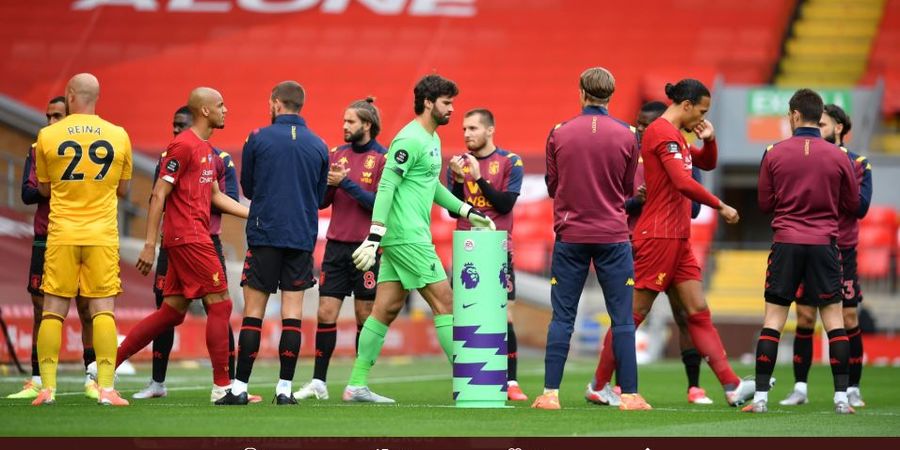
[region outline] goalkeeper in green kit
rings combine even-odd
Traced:
[[[495,229],[494,223],[481,212],[462,202],[440,183],[441,163],[441,143],[436,131],[437,127],[448,124],[453,109],[452,103],[459,90],[454,82],[436,75],[428,75],[421,79],[414,88],[414,109],[417,116],[397,134],[390,146],[375,200],[369,236],[353,254],[354,263],[359,270],[366,271],[375,263],[378,249],[382,249],[381,262],[373,310],[363,327],[359,339],[358,351],[349,382],[343,394],[343,401],[355,402],[394,403],[394,400],[374,393],[367,386],[368,375],[382,349],[389,326],[401,311],[409,290],[417,289],[432,309],[437,338],[447,357],[451,358],[453,346],[452,292],[441,262],[435,251],[430,230],[431,207],[434,203],[469,220],[473,226]]]

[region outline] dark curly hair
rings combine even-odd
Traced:
[[[454,97],[459,94],[459,90],[454,82],[435,74],[431,74],[424,77],[417,82],[414,89],[414,110],[416,115],[421,114],[425,111],[424,101],[427,100],[434,102],[441,96]]]

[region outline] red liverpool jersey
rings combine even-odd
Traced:
[[[692,169],[694,164],[705,171],[715,168],[717,157],[717,147],[714,140],[705,142],[703,149],[698,149],[687,144],[682,134],[666,119],[658,118],[646,130],[643,137],[641,155],[643,160],[647,199],[634,230],[633,239],[663,238],[686,239],[690,237],[691,199],[717,209],[720,203],[719,199],[710,193],[700,184],[692,178]]]
[[[193,130],[185,130],[171,142],[161,162],[159,178],[173,185],[173,189],[166,200],[163,222],[163,247],[171,247],[190,243],[211,242],[209,225],[212,188],[211,183],[216,182],[213,150],[209,143],[199,138]]]

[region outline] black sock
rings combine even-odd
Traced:
[[[88,347],[83,349],[83,360],[85,369],[87,369],[88,365],[96,361],[96,355],[93,347]]]
[[[152,380],[158,383],[162,383],[165,381],[170,354],[174,341],[174,328],[165,331],[153,339],[152,348]],[[157,309],[160,308],[163,302],[163,297],[161,291],[155,291],[155,297]]]
[[[356,340],[355,343],[356,352],[358,355],[359,344],[359,340],[361,332],[363,328],[363,324],[357,324]]]
[[[699,352],[694,348],[684,350],[681,354],[688,381],[688,388],[699,387],[699,383],[700,365],[702,358]]]
[[[301,320],[297,319],[282,319],[282,331],[279,346],[280,368],[280,380],[293,380],[301,345]]]
[[[793,371],[796,382],[807,382],[812,361],[813,347],[813,341],[814,329],[797,327],[795,332],[795,336],[793,348]]]
[[[848,373],[850,346],[846,330],[842,328],[831,330],[827,334],[829,341],[829,358],[833,375],[835,392],[843,392],[847,390],[849,378]]]
[[[236,357],[235,344],[235,340],[233,330],[229,321],[228,327],[229,349],[228,363],[229,373],[229,379],[235,379],[235,361]]]
[[[174,328],[170,328],[159,335],[153,340],[152,347],[152,380],[159,383],[163,383],[165,381],[170,354],[174,341]]]
[[[769,382],[772,374],[777,357],[778,347],[780,339],[780,332],[769,328],[763,328],[757,343],[756,360],[756,392],[768,392],[770,388]]]
[[[858,387],[860,383],[863,364],[863,339],[860,328],[858,326],[854,328],[846,330],[849,340],[849,347],[850,351],[849,356],[849,386]]]
[[[336,336],[337,332],[335,323],[323,323],[319,322],[317,326],[315,341],[315,361],[313,378],[326,381],[328,367],[336,345]]]
[[[37,337],[35,336],[33,340],[31,355],[32,377],[40,376],[40,371],[37,353]]]
[[[236,379],[245,383],[249,383],[249,378],[252,371],[252,367],[257,355],[259,349],[262,323],[262,318],[244,317],[241,328],[238,341],[238,358],[235,376]]]
[[[508,322],[508,333],[507,337],[508,355],[508,360],[507,381],[513,381],[517,380],[517,339],[512,322]]]

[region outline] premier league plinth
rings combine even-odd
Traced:
[[[507,397],[507,288],[508,268],[506,231],[471,230],[453,232],[453,293],[454,309],[453,393],[457,408],[505,408]]]

